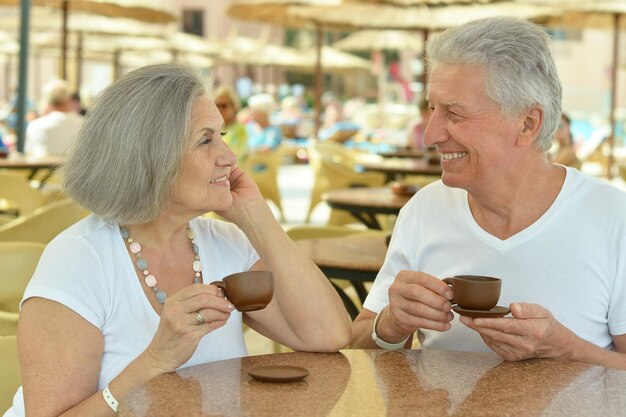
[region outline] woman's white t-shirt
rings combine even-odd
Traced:
[[[104,345],[98,389],[102,389],[148,346],[157,329],[160,319],[147,298],[137,276],[117,224],[108,222],[95,215],[91,215],[59,234],[46,248],[22,299],[40,297],[56,301],[70,308],[102,332]],[[203,281],[208,284],[230,274],[249,270],[259,257],[243,232],[234,225],[226,222],[198,217],[189,223],[195,234],[203,270]],[[246,356],[247,352],[242,331],[242,315],[235,309],[225,325],[203,337],[194,354],[182,367],[220,360]],[[22,388],[15,395],[13,406],[4,416],[24,416]],[[190,285],[194,279],[190,275]]]

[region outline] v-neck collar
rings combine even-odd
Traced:
[[[546,211],[542,214],[540,218],[524,229],[506,239],[501,239],[491,234],[482,228],[477,222],[472,214],[469,204],[469,194],[464,192],[462,207],[462,214],[468,225],[475,235],[491,247],[504,251],[508,250],[526,241],[534,236],[548,225],[554,218],[560,210],[558,209],[571,191],[571,185],[573,172],[570,168],[564,167],[566,171],[564,180],[560,190],[554,201]]]

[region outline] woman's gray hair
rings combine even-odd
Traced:
[[[148,222],[156,218],[170,194],[177,177],[182,157],[190,136],[190,120],[193,101],[199,96],[208,94],[205,81],[194,69],[177,64],[159,64],[141,68],[131,72],[105,89],[95,100],[87,115],[77,139],[70,150],[67,161],[61,169],[61,177],[66,193],[80,205],[110,221],[122,224],[135,224]]]
[[[537,148],[543,151],[549,150],[560,119],[562,91],[556,68],[548,46],[549,37],[541,27],[519,18],[507,17],[497,17],[477,20],[448,30],[430,40],[427,47],[427,57],[430,67],[435,67],[438,63],[480,65],[486,67],[485,87],[487,96],[499,104],[502,115],[506,117],[515,117],[534,105],[540,105],[544,112],[543,122],[536,141]]]

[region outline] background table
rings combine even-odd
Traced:
[[[408,202],[412,195],[397,195],[392,192],[390,186],[386,187],[362,187],[334,190],[323,194],[322,199],[332,208],[349,211],[351,215],[355,217],[369,228],[381,230],[381,226],[375,216],[379,214],[392,214],[397,215],[402,207]]]
[[[410,175],[441,175],[443,171],[442,170],[441,164],[430,164],[427,159],[414,159],[406,158],[404,159],[383,159],[382,161],[374,162],[365,162],[358,164],[361,168],[367,171],[371,171],[384,173],[387,177],[387,181],[392,181],[399,176]]]
[[[64,158],[59,156],[37,157],[38,158],[22,155],[24,154],[11,154],[6,158],[0,158],[0,169],[27,169],[31,171],[28,177],[29,180],[33,179],[39,170],[44,169],[49,171],[47,175],[41,180],[41,185],[48,179],[52,172],[60,166],[64,162]]]
[[[407,158],[420,159],[425,157],[428,154],[422,150],[414,149],[399,149],[394,151],[382,152],[376,153],[385,158]]]
[[[521,362],[503,362],[496,354],[422,350],[389,351],[377,350],[345,350],[334,354],[296,353],[265,355],[215,362],[180,370],[176,373],[162,375],[138,387],[120,402],[119,417],[206,416],[351,416],[540,416],[623,416],[626,409],[626,372],[578,363],[549,360],[532,360]],[[260,365],[290,365],[307,368],[311,373],[303,381],[288,383],[270,383],[253,380],[247,373],[247,369]]]
[[[367,236],[352,235],[335,238],[305,239],[296,241],[297,245],[305,254],[309,256],[328,278],[336,278],[349,280],[356,291],[362,304],[365,300],[367,293],[363,282],[373,282],[382,266],[387,252],[386,235],[381,234],[380,236],[366,235]],[[359,310],[343,290],[333,283],[335,288],[341,297],[352,319],[357,317]]]

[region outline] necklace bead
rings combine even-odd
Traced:
[[[129,230],[125,227],[119,226],[121,235],[128,244],[129,251],[135,255],[136,259],[135,263],[137,267],[142,273],[144,277],[144,281],[147,286],[152,289],[155,294],[156,299],[158,303],[163,304],[168,295],[157,287],[158,282],[155,276],[149,273],[148,268],[148,262],[142,257],[141,252],[142,248],[140,244],[131,238]],[[191,242],[194,258],[192,265],[194,272],[194,283],[202,283],[202,265],[199,256],[199,250],[197,245],[195,242],[195,234],[188,224],[187,226],[187,236]]]

